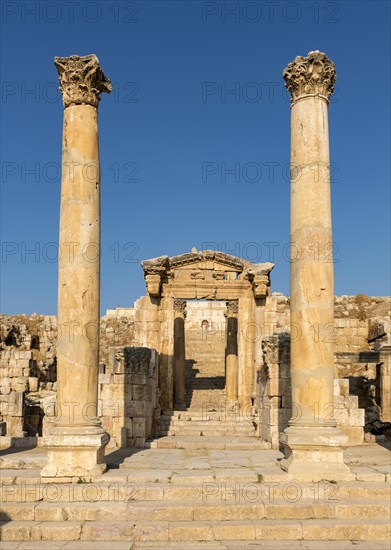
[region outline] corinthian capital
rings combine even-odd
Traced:
[[[73,55],[69,57],[55,57],[54,62],[59,74],[60,89],[62,93],[64,107],[74,104],[88,104],[97,107],[100,100],[100,94],[103,92],[109,93],[113,90],[110,81],[105,75],[99,64],[99,61],[96,55],[81,56]]]
[[[317,95],[322,96],[328,101],[333,91],[336,78],[336,70],[333,62],[322,52],[316,50],[308,53],[306,57],[297,56],[293,62],[289,63],[283,72],[283,77],[285,81],[285,85],[291,94],[291,102],[293,103],[301,97],[308,95]]]
[[[186,316],[186,300],[176,299],[174,299],[174,310],[176,314],[178,314]]]
[[[227,300],[226,303],[227,312],[227,316],[236,316],[238,313],[238,300]]]

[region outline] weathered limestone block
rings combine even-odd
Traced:
[[[153,419],[160,415],[157,387],[158,381],[158,356],[155,351],[147,348],[117,347],[109,350],[110,363],[108,368],[114,374],[106,375],[101,375],[99,410],[102,416],[102,421],[105,426],[113,426],[110,431],[111,437],[110,446],[144,446],[145,439],[152,434]]]
[[[387,334],[390,334],[390,322],[387,318],[382,319],[377,318],[373,319],[368,319],[368,341],[371,342],[387,336]]]

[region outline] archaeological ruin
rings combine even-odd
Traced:
[[[389,536],[389,449],[391,434],[391,341],[389,297],[335,296],[332,251],[328,106],[336,78],[335,66],[323,52],[313,51],[289,64],[283,74],[291,99],[291,246],[297,253],[291,262],[290,297],[272,290],[273,263],[254,263],[219,251],[195,249],[172,257],[165,255],[142,261],[146,291],[132,306],[108,310],[100,319],[100,192],[98,128],[99,95],[112,89],[95,55],[55,58],[64,105],[62,167],[74,162],[73,172],[62,170],[59,246],[76,241],[71,258],[64,254],[59,261],[58,316],[0,315],[0,407],[2,487],[2,541],[118,541],[114,549],[131,548],[124,542],[173,541],[243,541],[256,540],[340,540],[385,541]],[[252,491],[267,487],[268,498],[220,499],[221,483],[249,484]],[[284,496],[284,486],[295,482],[301,491],[298,501]],[[96,166],[96,178],[85,180],[82,169],[84,163]],[[58,501],[47,497],[49,487],[60,489]],[[322,498],[313,499],[313,483],[321,485]],[[336,485],[339,492],[337,501],[325,498]],[[89,500],[84,490],[94,487],[99,495]],[[270,503],[270,482],[275,484],[275,502]],[[118,493],[114,499],[109,489],[117,482]],[[34,484],[26,500],[23,488]],[[27,514],[26,502],[35,505]],[[128,484],[137,488],[130,496]]]

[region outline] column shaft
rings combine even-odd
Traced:
[[[306,96],[293,104],[291,112],[291,167],[292,172],[291,191],[291,322],[292,326],[291,357],[292,399],[300,412],[295,414],[298,422],[309,424],[325,423],[334,425],[333,418],[334,351],[333,334],[334,312],[334,297],[329,162],[329,150],[327,100],[317,97]]]
[[[186,301],[182,300],[174,300],[174,356],[175,360],[174,387],[174,403],[178,406],[185,406],[185,367],[186,363],[185,354],[185,333]]]
[[[238,300],[227,301],[227,335],[226,358],[226,398],[229,404],[238,400],[238,343],[237,339],[238,331]]]
[[[90,105],[70,105],[64,112],[62,177],[60,227],[60,246],[58,292],[58,323],[62,332],[57,347],[58,410],[61,416],[58,424],[72,427],[90,425],[97,416],[98,367],[99,357],[99,301],[100,279],[100,195],[97,109]]]
[[[59,243],[61,252],[59,256],[58,307],[59,338],[57,346],[57,411],[58,421],[48,436],[44,437],[44,445],[48,450],[48,462],[41,473],[42,477],[78,477],[95,476],[105,471],[104,448],[110,438],[104,431],[98,418],[99,318],[100,270],[100,184],[98,130],[98,115],[97,110],[100,92],[111,92],[111,85],[100,67],[96,55],[81,57],[55,58],[64,105],[62,176]]]
[[[298,57],[283,71],[286,85],[292,96],[291,121],[291,354],[291,372],[293,415],[281,439],[285,449],[285,459],[280,462],[283,469],[303,480],[315,481],[325,479],[345,480],[352,477],[349,470],[343,461],[343,448],[347,443],[347,438],[337,429],[334,417],[334,344],[332,339],[334,315],[334,287],[329,160],[328,103],[336,77],[334,65],[323,52],[315,51],[304,57]]]

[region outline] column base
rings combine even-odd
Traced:
[[[104,450],[110,438],[109,434],[100,429],[101,433],[73,434],[66,434],[55,433],[48,435],[43,438],[43,446],[47,448],[48,456],[48,462],[41,472],[41,477],[46,478],[73,478],[77,477],[86,478],[87,482],[91,478],[99,476],[106,471],[107,467],[104,460],[105,456]]]
[[[284,448],[285,458],[280,461],[280,467],[300,481],[319,481],[323,480],[334,481],[347,481],[356,478],[344,462],[343,451],[348,446],[348,438],[337,427],[305,426],[289,426],[281,435],[280,440]]]

